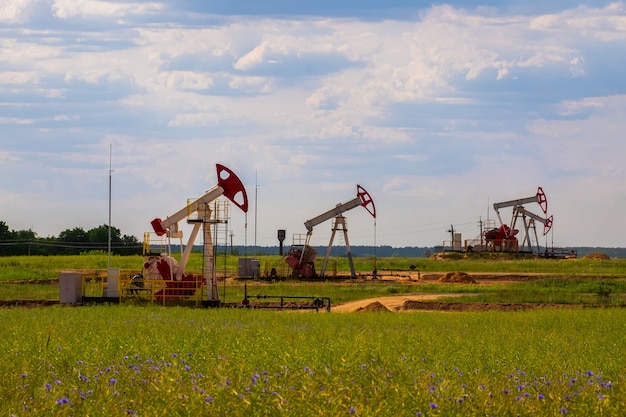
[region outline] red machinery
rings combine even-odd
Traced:
[[[166,280],[169,295],[184,295],[189,293],[188,289],[196,287],[199,278],[207,288],[208,302],[215,305],[219,304],[219,297],[217,289],[217,279],[215,273],[213,247],[211,232],[211,209],[209,204],[223,195],[227,198],[244,212],[248,211],[248,201],[246,191],[240,179],[229,169],[222,165],[216,164],[218,184],[204,195],[165,219],[155,218],[151,223],[155,233],[159,236],[165,236],[169,239],[178,238],[182,240],[183,234],[177,225],[180,221],[197,212],[196,219],[187,218],[187,222],[193,225],[191,233],[178,264],[169,254],[163,254],[159,256],[148,256],[144,265],[144,271],[149,268],[157,271],[161,279]],[[197,277],[185,273],[185,268],[193,247],[194,242],[201,228],[203,229],[203,250],[204,262],[203,277]]]
[[[544,225],[544,236],[548,233],[552,226],[553,216],[546,218],[536,215],[525,208],[523,204],[538,203],[544,214],[547,214],[548,205],[546,196],[542,188],[540,186],[535,196],[497,203],[495,202],[493,206],[501,226],[484,232],[484,236],[490,250],[511,251],[516,251],[520,250],[519,244],[517,236],[519,230],[515,228],[517,221],[520,217],[523,224],[525,233],[522,242],[521,250],[527,249],[528,251],[532,251],[530,239],[530,229],[534,230],[537,247],[539,245],[534,221],[538,221]],[[499,210],[505,207],[513,207],[513,213],[510,227],[502,222]]]
[[[304,224],[307,230],[305,245],[293,246],[289,252],[286,261],[293,270],[293,275],[310,278],[315,276],[315,270],[314,263],[317,253],[315,249],[309,245],[314,227],[321,223],[333,218],[335,219],[329,244],[327,249],[322,268],[319,276],[323,277],[325,273],[335,234],[339,230],[343,231],[352,278],[356,278],[347,232],[348,231],[343,213],[356,207],[362,206],[375,218],[376,212],[374,203],[370,195],[364,188],[357,184],[357,196],[353,199],[347,202],[338,204],[332,209],[306,221]]]

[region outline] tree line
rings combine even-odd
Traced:
[[[78,255],[82,253],[94,251],[108,251],[109,243],[109,225],[102,225],[88,230],[78,227],[62,231],[58,236],[40,237],[31,230],[12,230],[4,221],[0,221],[0,256],[33,255]],[[119,255],[133,255],[142,253],[142,245],[135,236],[123,235],[117,227],[110,227],[111,253]]]

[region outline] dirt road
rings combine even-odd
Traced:
[[[346,303],[331,307],[331,312],[353,312],[365,309],[370,305],[378,303],[385,307],[391,311],[397,311],[401,309],[407,301],[430,301],[439,299],[443,297],[454,297],[468,294],[414,294],[416,295],[403,294],[405,295],[382,297],[360,300]]]

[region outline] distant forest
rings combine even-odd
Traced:
[[[356,257],[366,257],[370,256],[385,257],[423,258],[442,251],[442,246],[428,247],[394,247],[386,245],[380,246],[351,246],[352,255]],[[558,247],[559,251],[564,252],[575,252],[579,258],[593,253],[602,253],[612,258],[626,258],[626,248],[588,247]],[[231,249],[220,247],[217,250],[223,253],[225,249],[230,253],[241,255],[278,255],[280,250],[279,246],[263,247],[259,247],[255,248],[251,247],[236,246]],[[331,251],[331,256],[339,257],[346,256],[346,248],[341,246],[334,246]],[[317,246],[318,256],[324,256],[326,252],[327,247]],[[287,247],[282,250],[285,255],[289,248]],[[544,252],[545,248],[541,247],[539,251]]]
[[[109,228],[106,224],[88,230],[78,227],[62,231],[58,237],[53,236],[42,238],[31,230],[12,230],[4,221],[0,221],[0,256],[29,255],[77,255],[83,253],[95,251],[108,251],[109,241]],[[423,258],[442,251],[442,247],[394,247],[387,245],[379,246],[350,246],[354,257],[386,257]],[[141,255],[143,251],[143,245],[136,237],[122,234],[118,228],[111,227],[111,253],[119,255]],[[229,254],[241,256],[280,255],[280,246],[215,246],[215,254]],[[593,253],[602,253],[612,258],[626,258],[626,248],[588,247],[565,247],[558,250],[569,252],[574,251],[580,257]],[[346,248],[342,246],[334,246],[331,251],[331,256],[338,257],[346,256]],[[318,256],[324,256],[327,248],[317,245]],[[196,244],[193,251],[202,251],[202,246]],[[172,244],[172,250],[178,252],[180,246]],[[286,246],[282,248],[285,256],[290,247]],[[540,248],[542,252],[546,249]]]
[[[96,251],[109,251],[109,227],[104,225],[88,230],[78,227],[62,231],[58,237],[53,236],[44,238],[38,237],[36,233],[31,230],[12,230],[4,221],[0,221],[0,256],[33,255],[76,255],[87,252]],[[135,236],[122,235],[118,228],[110,227],[111,253],[121,255],[142,254],[142,245]]]

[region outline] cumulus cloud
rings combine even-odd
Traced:
[[[214,85],[212,77],[208,74],[188,71],[173,71],[163,73],[159,76],[163,79],[163,84],[168,88],[174,89],[191,90],[205,90],[210,88]]]
[[[4,72],[0,72],[0,84],[5,85],[23,85],[27,84],[29,85],[38,84],[40,80],[40,74],[32,71],[6,71]]]
[[[155,2],[130,2],[122,3],[99,0],[54,0],[51,7],[54,16],[61,19],[78,18],[111,17],[117,17],[122,18],[128,16],[136,16],[150,14],[155,14],[164,10],[164,4]]]
[[[43,7],[44,1],[40,0],[0,0],[0,22],[11,24],[22,23],[28,20],[32,13],[35,6]]]

